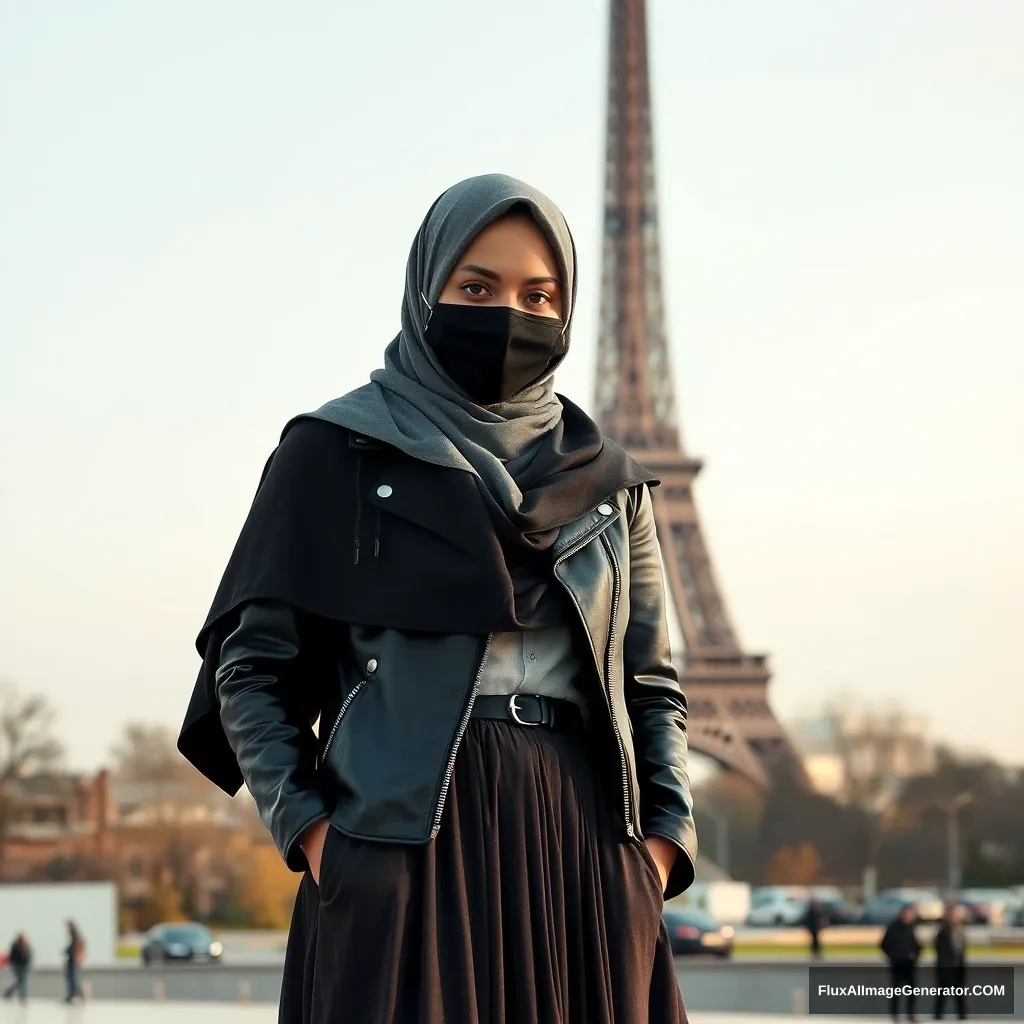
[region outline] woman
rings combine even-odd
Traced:
[[[490,174],[454,185],[434,203],[412,244],[400,330],[371,383],[285,426],[197,644],[204,661],[179,742],[183,754],[229,793],[245,782],[288,865],[304,872],[288,944],[281,1021],[448,1024],[660,1024],[685,1020],[661,912],[663,900],[691,884],[696,846],[686,765],[685,702],[670,660],[662,575],[647,474],[553,388],[552,375],[566,354],[576,289],[574,244],[561,213],[543,194],[511,177]]]

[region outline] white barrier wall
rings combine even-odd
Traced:
[[[86,943],[85,967],[114,965],[117,961],[117,896],[115,884],[111,882],[83,883],[0,884],[0,948],[6,953],[18,932],[25,931],[33,948],[33,967],[57,967],[64,963],[63,952],[69,942],[65,923],[69,918],[75,921]]]
[[[751,901],[751,888],[748,883],[729,881],[695,883],[684,893],[670,903],[689,905],[707,912],[721,924],[735,925],[744,923],[749,912]]]

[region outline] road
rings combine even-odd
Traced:
[[[164,966],[143,969],[136,959],[110,969],[98,968],[85,972],[94,998],[146,1002],[155,1009],[163,1002],[198,1001],[219,1003],[224,1006],[250,1001],[251,1012],[278,1002],[285,933],[227,933],[218,936],[225,948],[223,965],[214,967]],[[756,942],[762,955],[724,961],[678,958],[677,971],[688,1009],[699,1014],[711,1012],[791,1014],[806,1007],[809,959],[793,950],[794,941],[804,945],[807,937],[797,929],[741,929],[738,934],[742,941]],[[35,992],[55,998],[60,991],[62,980],[57,972],[38,972],[33,981]],[[855,929],[836,929],[836,933],[861,945],[877,942],[878,935]],[[1024,964],[1015,965],[1018,1017],[1024,1020]],[[842,958],[848,962],[878,963],[877,955],[852,954]],[[972,929],[973,942],[990,941],[996,934]],[[778,945],[779,954],[765,955],[765,946]],[[1007,964],[1005,956],[993,961]],[[259,1018],[246,1017],[253,1024]]]
[[[225,961],[233,965],[268,965],[280,962],[283,956],[287,936],[285,932],[261,931],[229,931],[216,934],[223,946]],[[782,953],[794,947],[807,947],[807,932],[799,928],[752,928],[739,925],[736,929],[737,946],[742,950],[743,946],[756,947],[758,954],[763,956],[769,947],[778,947]],[[883,932],[881,926],[861,926],[855,925],[826,929],[824,939],[826,946],[837,948],[846,945],[875,948]],[[1024,949],[1024,928],[973,926],[967,929],[970,946],[985,947],[1015,946]],[[923,925],[918,931],[923,942],[930,943],[935,926]],[[124,935],[120,941],[126,946],[138,946],[141,937],[137,935]]]

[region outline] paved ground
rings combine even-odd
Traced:
[[[24,1007],[0,1004],[0,1023],[5,1024],[138,1024],[140,1013],[139,1003],[94,1003],[81,1007],[67,1008],[55,1003],[37,1002]],[[145,1024],[178,1024],[187,1017],[189,1024],[275,1024],[277,1017],[276,1007],[266,1006],[239,1007],[210,1004],[186,1004],[166,1005],[146,1004],[144,1014]],[[689,1015],[693,1024],[768,1024],[779,1020],[777,1016],[721,1013],[698,1013]],[[853,1024],[857,1021],[874,1018],[834,1017],[815,1017],[817,1024]]]
[[[187,1020],[184,1009],[199,1004],[217,1004],[227,1012],[231,1007],[251,1015],[243,1019],[259,1024],[261,1011],[276,1006],[280,994],[281,966],[176,967],[141,970],[133,966],[110,969],[94,968],[85,970],[83,980],[87,993],[100,1005],[110,1002],[129,1002],[140,1021],[152,1013],[163,1014],[166,1007],[179,1006],[178,1020]],[[808,962],[790,957],[786,961],[762,962],[701,961],[695,958],[679,958],[676,962],[677,973],[691,1018],[700,1022],[708,1013],[710,1021],[722,1024],[739,1024],[745,1014],[792,1014],[807,1007]],[[61,972],[40,970],[32,974],[30,993],[36,1005],[54,1007],[65,988]],[[1017,1019],[1024,1019],[1024,964],[1015,965]],[[0,1024],[41,1024],[47,1017],[26,1018],[23,1023],[8,1012],[16,1009],[0,1002]],[[70,1024],[99,1024],[100,1017],[67,1018]],[[234,1021],[240,1017],[202,1018],[187,1024],[199,1024],[202,1019]]]
[[[0,1024],[135,1024],[144,1019],[147,1024],[179,1024],[186,1019],[191,1024],[277,1024],[277,1007],[265,1005],[244,1007],[212,1004],[171,1004],[161,1005],[145,1004],[142,1013],[139,1002],[105,1003],[94,1003],[79,1007],[66,1007],[54,1002],[37,1001],[24,1007],[7,1004],[0,1006]]]

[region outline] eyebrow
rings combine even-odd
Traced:
[[[476,274],[493,281],[500,281],[500,275],[494,271],[478,265],[467,264],[460,267],[458,270]],[[524,283],[528,285],[553,284],[560,287],[560,281],[554,277],[547,276],[527,279]]]

